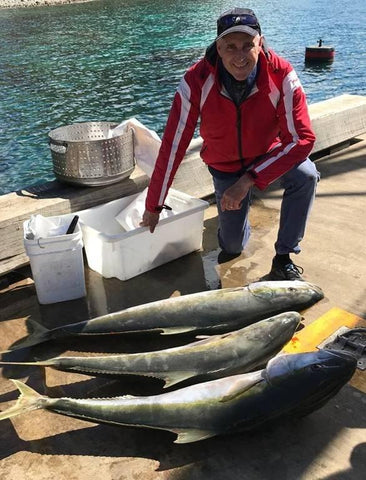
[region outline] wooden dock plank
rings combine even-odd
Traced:
[[[316,141],[312,153],[316,153],[322,150],[327,149],[335,145],[342,143],[366,132],[366,97],[354,95],[342,95],[337,97],[313,104],[309,105],[309,112],[313,128],[316,134]]]

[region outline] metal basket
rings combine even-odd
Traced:
[[[133,130],[130,128],[121,135],[109,138],[111,130],[118,124],[109,122],[85,122],[57,128],[49,132],[49,144],[52,157],[54,174],[60,181],[76,185],[91,186],[100,186],[117,182],[131,174],[135,167],[134,153]]]

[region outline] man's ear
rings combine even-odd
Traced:
[[[220,54],[222,46],[222,42],[221,40],[223,39],[220,39],[216,41],[216,49],[219,56],[221,57],[221,52]]]

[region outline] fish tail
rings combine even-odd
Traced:
[[[44,408],[45,404],[46,398],[44,397],[27,385],[17,380],[12,380],[20,391],[20,395],[15,405],[4,411],[0,413],[0,420],[4,420],[23,413],[29,411]]]
[[[5,353],[24,348],[28,348],[35,345],[45,342],[51,339],[52,335],[51,331],[33,320],[28,320],[28,323],[32,330],[32,332],[26,337],[15,344],[7,350],[0,352],[1,353]]]

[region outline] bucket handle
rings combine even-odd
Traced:
[[[65,154],[67,150],[68,146],[68,143],[64,141],[54,140],[56,139],[49,138],[49,145],[50,149],[56,153]]]
[[[53,250],[52,253],[59,253],[69,251],[73,251],[80,247],[80,240],[78,239],[76,239],[71,242],[75,245],[70,248],[58,250]],[[50,237],[39,237],[37,240],[38,247],[41,249],[45,249],[49,242],[47,242],[47,239]],[[45,242],[43,245],[40,241],[45,240]],[[34,254],[32,255],[36,255],[38,254]]]
[[[47,248],[41,244],[40,241],[41,239],[42,241],[42,237],[39,237],[37,241],[39,248]]]

